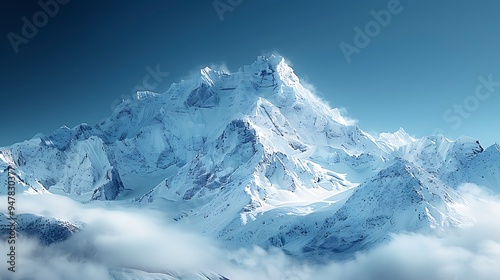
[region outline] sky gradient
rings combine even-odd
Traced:
[[[299,78],[315,86],[317,93],[333,107],[345,108],[349,117],[358,120],[360,128],[370,133],[393,132],[402,126],[409,134],[419,137],[440,132],[451,138],[467,135],[477,138],[486,146],[500,141],[498,126],[500,118],[500,39],[498,35],[500,2],[492,0],[480,1],[381,0],[373,1],[309,1],[221,0],[217,2],[218,12],[212,0],[202,1],[103,1],[60,0],[60,4],[51,0],[31,1],[8,1],[0,2],[1,30],[2,38],[0,42],[1,75],[0,147],[30,138],[38,132],[49,134],[62,125],[72,127],[84,122],[93,125],[109,115],[119,100],[130,95],[133,90],[144,85],[143,79],[152,72],[161,72],[155,79],[150,79],[151,89],[161,92],[199,68],[212,65],[226,65],[232,72],[264,53],[278,52],[291,62]],[[23,34],[23,26],[38,20],[39,27],[27,39]],[[51,6],[52,15],[47,15],[40,3],[57,3],[57,9]],[[347,44],[351,54],[345,56]]]

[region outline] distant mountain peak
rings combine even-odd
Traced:
[[[498,143],[496,143],[491,146],[493,147],[498,151],[500,152],[500,144]]]
[[[392,133],[380,133],[379,136],[379,140],[390,144],[395,147],[399,147],[404,146],[412,142],[416,141],[416,139],[410,136],[404,129],[400,127],[396,132]]]

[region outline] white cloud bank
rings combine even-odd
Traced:
[[[85,230],[66,241],[46,247],[40,246],[33,240],[18,240],[16,273],[8,272],[4,260],[0,272],[0,279],[114,279],[109,272],[109,268],[126,267],[157,273],[174,272],[180,275],[188,271],[215,271],[231,279],[292,279],[320,279],[365,280],[372,279],[437,280],[500,279],[500,198],[485,193],[475,186],[466,185],[462,188],[471,204],[462,210],[477,221],[474,225],[444,238],[414,234],[394,234],[392,241],[373,250],[359,254],[351,260],[320,265],[307,264],[296,261],[277,250],[266,251],[258,247],[233,251],[222,250],[215,242],[172,223],[164,213],[146,210],[115,208],[107,209],[99,207],[79,204],[67,198],[56,196],[20,196],[18,200],[21,211],[58,217],[62,219],[82,221],[86,223]],[[7,252],[7,243],[2,241],[1,252]],[[182,279],[193,279],[187,273]]]

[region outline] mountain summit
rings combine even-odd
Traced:
[[[265,248],[279,247],[296,256],[310,256],[315,259],[345,258],[357,251],[370,248],[390,238],[391,233],[403,231],[440,233],[471,222],[455,210],[456,206],[464,202],[457,187],[463,183],[481,184],[498,193],[500,178],[500,153],[497,145],[484,149],[477,140],[465,137],[453,141],[441,136],[431,136],[415,139],[401,129],[394,133],[383,133],[375,138],[347,120],[338,109],[331,108],[303,85],[282,56],[258,56],[256,61],[232,73],[203,68],[195,78],[175,83],[163,94],[140,90],[135,97],[120,103],[108,118],[93,127],[83,123],[73,128],[62,127],[50,135],[39,137],[1,149],[0,154],[1,171],[11,166],[23,191],[35,194],[55,193],[85,202],[104,200],[131,206],[173,211],[175,222],[195,224],[198,230],[218,239],[229,248],[247,247],[256,244]]]

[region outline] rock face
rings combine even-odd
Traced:
[[[16,231],[17,237],[28,237],[37,239],[42,245],[49,245],[66,240],[67,239],[80,230],[81,225],[51,217],[47,217],[26,213],[15,215]],[[0,216],[0,236],[4,239],[8,239],[10,234],[10,230],[9,226],[11,222],[6,215],[2,213]]]
[[[220,99],[218,93],[211,87],[206,84],[202,84],[193,90],[188,96],[185,102],[186,105],[190,107],[205,108],[210,108],[218,106]]]
[[[66,195],[81,201],[103,200],[118,201],[140,207],[175,209],[175,221],[198,225],[200,231],[217,238],[229,248],[255,245],[279,247],[294,255],[315,258],[344,258],[357,251],[372,247],[388,239],[391,232],[408,231],[425,231],[439,233],[469,222],[454,210],[454,205],[463,201],[457,188],[462,183],[478,183],[499,193],[500,171],[500,149],[498,145],[484,149],[476,139],[464,137],[451,141],[442,136],[430,136],[414,140],[402,128],[395,133],[382,133],[377,139],[343,117],[338,109],[331,108],[306,88],[283,58],[275,55],[268,57],[258,57],[256,61],[232,74],[205,68],[194,78],[173,84],[166,93],[138,92],[136,97],[120,103],[108,118],[94,126],[84,124],[71,128],[63,127],[48,136],[41,136],[0,150],[0,171],[12,165],[22,191],[34,193],[54,193]],[[56,236],[49,243],[61,239]]]

